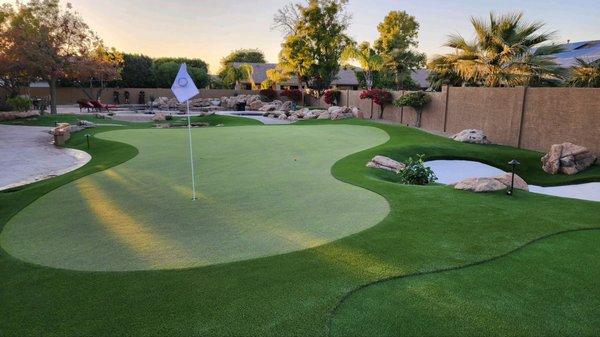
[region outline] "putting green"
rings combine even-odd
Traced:
[[[325,125],[321,126],[253,126],[197,129],[193,130],[194,150],[196,159],[198,200],[191,201],[190,177],[186,130],[133,130],[113,131],[101,134],[101,138],[129,143],[138,148],[140,154],[124,164],[80,179],[57,189],[41,197],[11,219],[0,235],[0,243],[10,254],[25,261],[53,267],[89,271],[114,271],[183,268],[235,261],[289,252],[320,245],[373,226],[387,215],[389,207],[383,196],[337,180],[330,173],[331,165],[344,156],[385,142],[389,136],[378,128],[347,125]]]

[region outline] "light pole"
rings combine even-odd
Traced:
[[[87,149],[91,148],[90,147],[90,139],[91,135],[89,134],[85,134],[87,145]]]
[[[514,187],[515,168],[516,166],[520,164],[516,159],[513,159],[508,163],[511,167],[511,183],[509,188],[507,191],[507,195],[513,195]]]

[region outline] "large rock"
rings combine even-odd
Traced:
[[[542,168],[545,172],[552,174],[562,173],[570,175],[575,174],[584,170],[593,164],[597,158],[585,147],[567,142],[564,143],[552,145],[548,153],[541,158]]]
[[[494,178],[488,177],[482,178],[468,178],[458,182],[454,186],[455,189],[466,190],[476,192],[485,192],[496,191],[506,189],[506,185]]]
[[[280,108],[280,110],[285,111],[290,111],[293,105],[293,102],[291,101],[286,101],[284,102],[283,102]]]
[[[260,110],[264,105],[264,103],[262,101],[258,100],[254,100],[253,102],[252,100],[248,106],[249,110]]]
[[[488,144],[492,143],[487,139],[487,137],[482,130],[474,129],[466,129],[450,137],[454,140],[461,142],[481,144]]]
[[[160,113],[156,113],[153,117],[152,120],[156,122],[165,121],[166,119],[165,115],[164,114],[159,112]]]
[[[385,156],[377,155],[368,162],[366,166],[373,168],[383,169],[396,172],[397,173],[405,168],[405,164],[402,163]]]
[[[507,187],[510,187],[511,183],[512,175],[512,173],[503,173],[493,177],[491,177],[497,180],[503,184]],[[514,176],[514,188],[520,189],[523,190],[528,191],[528,184],[525,182],[526,181],[516,174]]]

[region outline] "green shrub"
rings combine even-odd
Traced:
[[[32,100],[26,97],[22,96],[17,96],[15,97],[9,98],[8,97],[7,102],[12,108],[14,110],[21,112],[30,110],[32,106]]]
[[[431,97],[426,93],[422,91],[418,91],[416,92],[412,92],[405,94],[396,100],[394,101],[394,105],[398,107],[407,106],[414,108],[416,112],[417,116],[415,123],[416,128],[421,126],[421,117],[422,109],[431,101]]]
[[[416,161],[411,156],[405,163],[406,167],[398,173],[401,182],[405,184],[424,185],[431,183],[437,180],[437,178],[431,168],[425,166],[423,159],[424,155],[418,153]]]

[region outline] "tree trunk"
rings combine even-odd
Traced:
[[[380,115],[379,119],[383,119],[384,106],[382,106],[384,105],[380,106]]]
[[[422,111],[419,109],[417,109],[416,112],[416,117],[415,126],[420,128],[421,126],[421,119]]]
[[[372,89],[373,81],[373,77],[371,72],[369,71],[364,71],[365,82],[367,87],[367,90],[371,90]]]
[[[371,102],[370,115],[369,119],[372,119],[373,117],[373,101],[371,98]]]
[[[50,91],[50,102],[51,106],[50,113],[53,114],[57,114],[57,79],[52,77],[49,81]]]

